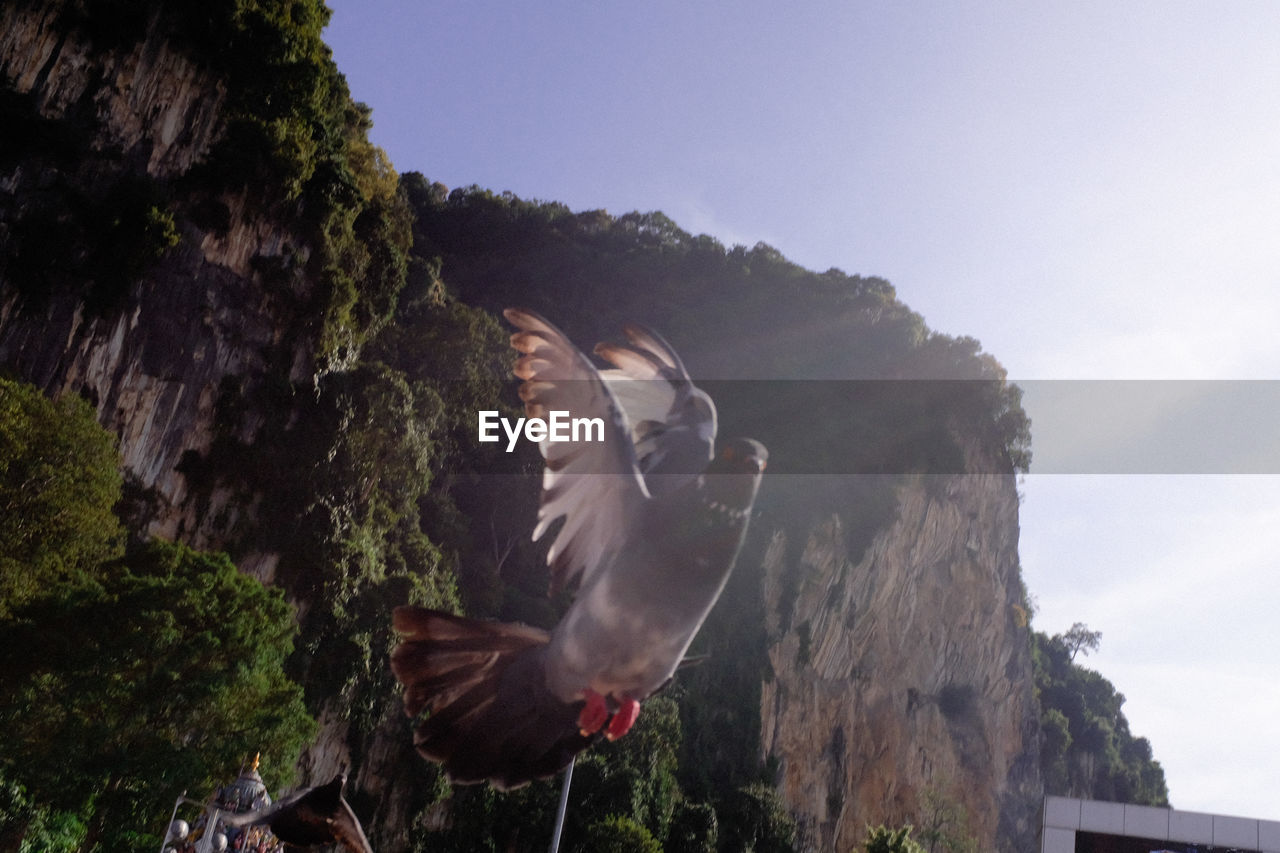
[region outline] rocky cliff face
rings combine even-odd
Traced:
[[[117,45],[66,23],[72,4],[19,2],[0,6],[0,88],[7,88],[33,111],[28,124],[46,122],[55,140],[71,139],[70,154],[42,139],[17,150],[0,142],[0,251],[21,242],[20,223],[35,221],[54,226],[110,207],[101,203],[115,185],[129,181],[162,187],[181,239],[105,309],[91,306],[82,282],[57,280],[39,273],[59,266],[59,257],[40,258],[35,271],[0,261],[0,366],[52,394],[77,393],[94,403],[102,423],[118,435],[126,477],[140,498],[148,532],[200,548],[228,549],[240,521],[256,512],[261,497],[215,482],[195,485],[184,472],[184,459],[207,456],[219,432],[219,407],[229,382],[241,401],[257,386],[308,388],[315,384],[315,281],[302,274],[272,275],[277,269],[301,270],[313,251],[298,225],[264,210],[247,192],[211,191],[189,176],[205,162],[227,129],[225,84],[173,44],[162,17],[152,14],[140,39]],[[347,796],[376,818],[369,829],[380,850],[406,849],[420,761],[404,736],[400,714],[373,733],[355,733],[340,708],[346,696],[322,699],[318,741],[299,758],[299,784],[324,781],[342,768],[353,772]],[[279,554],[242,550],[233,554],[240,568],[266,582],[274,581]],[[236,438],[251,444],[267,419],[283,420],[282,412],[239,412]],[[211,205],[220,212],[211,226],[197,210]],[[310,602],[294,600],[303,614]]]
[[[1017,498],[1013,475],[924,476],[900,485],[898,517],[859,555],[850,555],[843,530],[848,510],[838,510],[814,527],[801,548],[778,533],[765,556],[765,592],[775,678],[765,685],[762,699],[763,749],[779,760],[778,788],[800,822],[803,850],[857,849],[868,825],[914,823],[921,830],[958,830],[977,839],[979,850],[1028,850],[1034,845],[1036,808],[1042,791],[1038,767],[1038,714],[1032,692],[1032,662],[1017,559]],[[794,565],[786,555],[800,553]]]
[[[184,173],[206,153],[220,127],[220,112],[224,94],[222,85],[175,50],[156,32],[154,19],[147,38],[131,47],[105,51],[97,49],[85,32],[63,26],[60,17],[68,12],[62,3],[7,4],[0,18],[0,70],[17,91],[35,95],[45,116],[81,115],[93,130],[90,145],[97,151],[115,149],[156,177],[171,177]]]
[[[272,293],[254,276],[254,260],[282,255],[296,237],[277,223],[245,209],[244,198],[224,198],[226,228],[206,231],[179,215],[183,240],[129,290],[123,311],[87,311],[83,293],[56,287],[25,300],[19,293],[32,288],[11,271],[0,271],[0,362],[50,393],[79,392],[97,406],[102,421],[119,435],[127,475],[151,494],[151,532],[205,546],[217,544],[244,508],[229,505],[230,494],[216,494],[199,510],[191,504],[187,481],[177,470],[185,451],[206,452],[211,441],[220,383],[227,376],[262,377],[269,357],[292,363],[294,378],[304,378],[309,368],[302,351],[281,353],[285,332],[293,324],[288,293]],[[58,196],[91,197],[108,184],[132,176],[163,182],[178,180],[207,155],[222,129],[223,85],[170,45],[154,17],[141,42],[105,50],[81,31],[61,25],[62,3],[16,4],[0,10],[0,74],[47,120],[69,124],[88,147],[78,158],[62,160],[39,150],[0,173],[0,224],[0,238],[11,238],[10,225]],[[265,572],[271,560],[249,561]]]

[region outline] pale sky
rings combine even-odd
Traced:
[[[585,209],[663,211],[685,230],[748,246],[763,240],[807,268],[882,276],[937,331],[976,337],[1027,388],[1037,451],[1047,461],[1078,435],[1054,380],[1280,380],[1280,106],[1280,4],[1273,2],[817,2],[540,2],[328,0],[335,13],[326,36],[356,98],[374,107],[374,139],[398,166],[453,187],[472,184]],[[1245,406],[1253,428],[1223,433],[1260,467],[1209,467],[1210,474],[1162,473],[1179,467],[1068,465],[1022,479],[1022,559],[1025,579],[1040,606],[1036,627],[1053,634],[1080,620],[1103,632],[1102,651],[1085,660],[1117,684],[1134,733],[1151,739],[1176,807],[1280,820],[1280,622],[1280,479],[1270,409]],[[1185,422],[1186,396],[1205,387],[1174,382],[1130,412],[1099,405],[1078,420],[1084,426]],[[1135,425],[1131,444],[1154,443]]]

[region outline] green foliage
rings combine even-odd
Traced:
[[[12,284],[31,303],[38,304],[60,289],[84,293],[88,310],[96,314],[119,308],[130,287],[145,277],[158,261],[181,241],[167,191],[160,183],[145,175],[120,175],[101,188],[75,186],[58,177],[30,203],[12,225],[12,238],[0,252]]]
[[[796,829],[794,821],[787,812],[773,787],[762,783],[747,786],[736,791],[719,807],[722,851],[751,851],[755,853],[790,853],[795,839]]]
[[[789,853],[796,828],[771,787],[756,783],[728,792],[717,805],[698,800],[681,789],[676,773],[681,738],[680,708],[675,696],[661,695],[648,700],[632,732],[615,742],[599,744],[578,757],[566,816],[562,849],[580,851],[613,850],[731,851]],[[455,789],[449,804],[449,825],[429,832],[422,840],[422,849],[543,850],[553,828],[560,785],[545,781],[503,795],[487,787]]]
[[[99,311],[119,305],[129,286],[141,279],[150,267],[181,241],[172,212],[168,210],[164,192],[157,183],[145,177],[119,181],[105,197],[97,212],[102,224],[97,230],[96,244],[88,259],[90,269],[94,270],[95,287],[90,293],[90,307]]]
[[[385,659],[391,639],[387,612],[405,601],[449,609],[458,607],[451,564],[423,531],[420,504],[428,490],[444,406],[437,392],[422,382],[410,383],[403,374],[385,365],[370,363],[348,372],[328,374],[320,383],[317,396],[289,396],[286,408],[273,410],[290,418],[290,423],[270,422],[249,442],[242,440],[249,414],[271,404],[264,391],[246,399],[237,383],[226,383],[220,404],[221,434],[207,458],[187,458],[182,470],[202,492],[219,482],[235,484],[248,495],[264,494],[261,514],[244,528],[237,548],[282,553],[277,580],[310,603],[291,668],[307,685],[311,703],[342,695],[341,708],[362,732],[370,731],[396,697]]]
[[[970,832],[968,811],[958,799],[935,785],[931,785],[923,791],[919,805],[920,843],[931,853],[978,853],[977,841]]]
[[[509,851],[533,851],[546,849],[553,830],[559,791],[559,785],[549,781],[535,783],[512,792],[500,793],[488,786],[457,787],[447,801],[448,821],[444,827],[427,829],[415,839],[416,851],[464,850],[494,853]],[[562,849],[570,849],[571,829],[562,844]]]
[[[0,625],[0,723],[7,735],[0,769],[41,805],[89,815],[88,836],[114,850],[113,831],[154,824],[155,803],[171,802],[183,789],[203,790],[230,774],[246,755],[262,750],[273,788],[289,780],[294,757],[316,730],[302,703],[301,690],[282,671],[296,628],[282,594],[239,572],[225,556],[197,553],[179,545],[158,542],[102,568],[96,576],[51,586],[20,607]]]
[[[304,624],[301,659],[307,661],[307,684],[312,698],[344,694],[346,712],[357,715],[360,730],[370,731],[395,695],[385,659],[391,640],[387,615],[395,605],[408,602],[449,609],[458,606],[452,578],[442,555],[421,530],[417,502],[430,485],[433,432],[443,406],[438,396],[424,385],[411,386],[398,372],[375,364],[325,378],[307,439],[320,439],[303,477],[295,472],[306,508],[298,522],[301,535],[286,542],[289,562],[281,568],[293,588],[315,603]]]
[[[20,853],[59,853],[78,849],[84,838],[87,828],[81,815],[49,808],[32,801],[22,786],[8,779],[0,771],[0,849]]]
[[[759,574],[748,570],[734,572],[694,643],[692,653],[707,655],[706,660],[677,674],[683,737],[680,758],[680,783],[693,799],[716,803],[722,843],[730,829],[726,809],[738,800],[738,789],[773,780],[760,760],[761,725],[760,712],[762,685],[771,675]],[[747,547],[757,554],[767,530],[753,527]]]
[[[717,814],[713,806],[707,803],[700,803],[682,800],[677,805],[668,830],[666,847],[672,851],[681,851],[681,853],[712,853],[716,852],[719,831]]]
[[[1074,664],[1074,645],[1063,635],[1048,636],[1036,631],[1033,650],[1037,696],[1040,704],[1042,739],[1041,767],[1047,793],[1140,804],[1168,805],[1168,793],[1162,769],[1146,739],[1133,736],[1121,708],[1125,699],[1106,678],[1094,671]],[[1094,637],[1098,636],[1078,624],[1072,631]]]
[[[663,848],[647,829],[630,818],[623,815],[611,815],[591,825],[586,832],[582,844],[575,849],[583,851],[611,851],[611,853],[662,853]]]
[[[674,817],[685,802],[675,775],[681,733],[678,706],[669,696],[657,696],[646,702],[637,722],[627,736],[611,743],[604,742],[580,755],[576,762],[565,824],[563,850],[633,849],[596,845],[602,833],[611,832],[657,844],[668,837]],[[552,832],[560,785],[543,781],[502,795],[487,788],[460,788],[455,791],[450,810],[451,826],[433,834],[428,849],[543,850]],[[682,832],[697,837],[697,816],[705,817],[709,806],[686,815]],[[608,827],[600,826],[604,816],[609,816]],[[714,838],[714,812],[710,828]]]
[[[1052,639],[1066,648],[1070,657],[1073,661],[1078,653],[1088,654],[1099,649],[1102,633],[1097,631],[1090,631],[1085,623],[1075,622],[1067,632],[1055,635]]]
[[[51,584],[92,573],[99,563],[118,555],[123,547],[123,530],[111,510],[122,490],[115,437],[98,426],[93,409],[85,401],[70,394],[52,402],[32,386],[0,378],[0,618]]]
[[[321,319],[314,345],[322,371],[353,366],[360,348],[391,318],[405,278],[410,238],[408,209],[398,191],[396,174],[383,152],[368,142],[372,114],[367,106],[352,101],[346,84],[321,37],[330,13],[321,0],[233,0],[210,3],[187,0],[163,5],[181,46],[227,83],[226,130],[205,164],[194,171],[188,182],[214,193],[248,193],[262,209],[294,222],[313,251],[306,271],[316,283],[314,301],[306,313]]]
[[[908,825],[897,829],[889,829],[883,825],[875,828],[869,828],[867,836],[863,843],[866,853],[925,853],[925,848],[910,838],[912,827]]]
[[[7,131],[0,143],[0,165],[58,164],[59,171],[36,187],[13,227],[0,263],[29,300],[41,300],[58,287],[88,293],[92,311],[116,309],[130,286],[146,276],[157,258],[177,242],[184,214],[195,224],[225,233],[231,222],[215,213],[222,197],[241,196],[252,202],[247,215],[267,215],[294,233],[305,260],[307,303],[292,334],[305,335],[321,372],[353,365],[360,347],[389,320],[404,281],[410,237],[408,209],[398,192],[396,174],[383,152],[369,143],[370,109],[354,101],[321,36],[330,14],[321,0],[140,0],[66,0],[56,20],[60,29],[104,52],[130,49],[139,40],[184,52],[224,87],[214,147],[192,170],[161,185],[118,150],[91,144],[100,131],[97,118],[85,112],[52,119],[42,117],[29,97],[6,91],[0,99],[0,116]],[[112,179],[129,190],[123,197],[106,185]],[[158,196],[149,200],[131,197],[140,189]]]
[[[208,495],[218,484],[236,489],[258,512],[245,516],[231,545],[237,552],[266,551],[282,554],[275,579],[310,604],[290,670],[306,683],[311,706],[341,696],[334,708],[352,722],[353,738],[372,730],[398,698],[386,661],[391,638],[387,612],[406,601],[452,610],[460,608],[455,578],[477,578],[473,591],[493,578],[479,557],[492,552],[490,532],[482,523],[494,510],[486,499],[512,500],[512,489],[494,489],[473,471],[475,411],[497,399],[509,361],[505,336],[490,316],[447,298],[428,261],[417,261],[405,298],[396,302],[396,322],[385,327],[350,368],[328,372],[313,390],[227,378],[218,403],[218,436],[207,456],[189,454],[181,468],[197,494]]]
[[[605,743],[582,756],[575,771],[574,782],[580,792],[576,807],[578,823],[602,815],[622,815],[644,827],[658,839],[665,839],[680,792],[676,777],[677,758],[681,737],[679,710],[676,702],[669,696],[656,696],[646,702],[637,724],[627,736],[612,743]]]

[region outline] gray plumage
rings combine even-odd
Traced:
[[[764,446],[747,438],[729,441],[713,456],[717,417],[711,399],[694,385],[674,350],[654,332],[633,325],[624,328],[629,344],[602,344],[594,351],[615,367],[600,371],[550,323],[530,311],[510,309],[503,313],[517,329],[511,338],[526,416],[546,418],[551,411],[568,411],[571,416],[603,419],[605,441],[540,442],[546,463],[534,540],[549,535],[560,518],[547,555],[553,590],[578,585],[573,601],[554,631],[467,619],[418,608],[397,608],[393,625],[403,638],[391,657],[393,672],[404,685],[406,714],[431,713],[415,730],[415,744],[425,757],[443,764],[452,781],[490,781],[504,789],[555,773],[603,730],[612,738],[626,732],[641,702],[670,680],[726,582],[742,542],[767,456]]]

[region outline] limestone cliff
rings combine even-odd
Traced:
[[[32,298],[32,286],[12,270],[0,272],[0,331],[0,363],[51,393],[68,391],[84,395],[97,406],[102,422],[118,434],[127,476],[150,493],[150,531],[203,546],[219,544],[243,507],[229,506],[226,492],[197,510],[178,466],[184,452],[204,453],[211,443],[220,383],[230,375],[262,380],[271,358],[291,365],[293,378],[304,379],[310,369],[305,348],[289,343],[286,333],[296,322],[294,293],[269,291],[254,272],[254,263],[283,253],[299,238],[279,222],[246,209],[244,198],[226,197],[226,228],[204,229],[180,214],[181,243],[129,287],[123,310],[89,311],[82,291],[53,284]],[[54,208],[53,219],[66,219],[58,194],[92,197],[114,182],[133,177],[164,182],[179,179],[205,158],[223,129],[224,88],[220,81],[171,44],[152,15],[145,36],[135,43],[104,51],[84,32],[64,25],[65,4],[17,4],[0,9],[0,74],[48,122],[68,124],[85,148],[78,158],[61,161],[48,151],[36,150],[0,177],[0,237],[14,240],[13,225],[43,205]],[[54,267],[60,259],[48,256],[40,262]]]
[[[1032,661],[1017,558],[1017,494],[1011,473],[917,477],[897,486],[899,513],[860,555],[850,553],[842,528],[855,508],[839,509],[813,527],[802,547],[788,549],[785,534],[776,535],[763,561],[773,680],[765,684],[762,698],[763,750],[779,759],[778,782],[782,796],[801,824],[802,850],[849,850],[857,846],[869,825],[915,823],[918,836],[943,804],[961,805],[970,825],[951,827],[978,839],[979,850],[1027,850],[1034,842],[1036,808],[1040,794],[1038,714],[1032,692]]]
[[[280,154],[252,135],[233,160],[216,160],[235,122],[253,129],[253,104],[233,108],[226,81],[227,56],[210,56],[210,38],[197,50],[177,32],[191,21],[207,26],[226,10],[207,15],[142,2],[133,9],[69,2],[17,2],[0,5],[0,106],[12,121],[0,141],[0,367],[53,394],[76,393],[94,403],[102,423],[118,435],[135,525],[198,548],[228,550],[242,571],[284,586],[302,621],[331,605],[314,562],[308,575],[280,578],[281,538],[259,533],[265,497],[239,459],[208,463],[218,444],[280,456],[286,430],[318,406],[322,373],[342,367],[331,351],[323,366],[324,337],[349,342],[341,356],[352,361],[362,331],[384,320],[403,281],[407,226],[386,213],[397,177],[364,139],[368,119],[350,100],[317,35],[323,22],[310,21],[315,56],[309,65],[287,54],[281,66],[324,91],[327,101],[303,92],[297,114],[259,122],[270,129],[290,120],[325,139],[299,167],[313,175],[300,190],[280,192],[272,174],[226,177],[226,162],[260,168]],[[341,767],[352,774],[348,796],[377,818],[369,830],[381,850],[405,849],[418,787],[422,764],[403,735],[403,717],[384,713],[390,724],[354,729],[343,677],[325,673],[339,685],[309,683],[321,730],[316,743],[299,758],[299,784],[323,781]],[[117,261],[119,201],[137,195],[172,221],[173,244],[109,283],[102,257]],[[325,496],[333,502],[332,527],[341,528],[353,511],[343,496]],[[304,483],[309,456],[280,461],[295,483]],[[333,461],[329,433],[307,451]],[[294,531],[302,505],[271,509],[288,517]],[[328,629],[321,613],[310,641]]]

